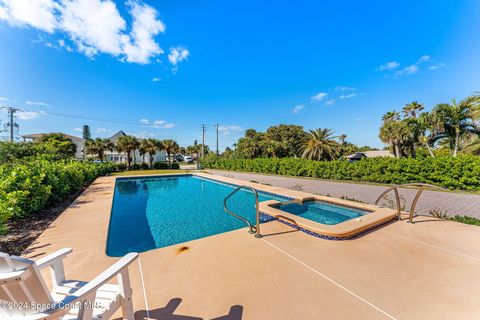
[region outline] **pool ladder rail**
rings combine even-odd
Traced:
[[[260,219],[259,202],[259,198],[258,193],[256,189],[252,187],[244,185],[240,185],[227,196],[224,200],[224,209],[227,213],[240,220],[246,223],[249,229],[249,233],[254,234],[256,238],[261,238],[262,236],[260,232]],[[228,202],[227,204],[228,199],[232,197],[234,194],[243,189],[245,189],[250,191],[254,194],[255,198],[256,221],[256,225],[254,226],[245,218],[231,211],[228,207]]]
[[[446,190],[445,188],[439,187],[434,185],[422,183],[408,183],[404,184],[395,185],[389,188],[382,193],[376,200],[375,205],[378,205],[379,201],[388,193],[393,190],[394,191],[395,199],[397,214],[397,218],[400,222],[402,220],[401,213],[402,215],[402,210],[400,202],[400,196],[398,188],[407,187],[417,187],[419,188],[413,200],[409,213],[409,223],[413,223],[413,220],[416,206],[419,199],[424,190],[428,188],[442,190]]]

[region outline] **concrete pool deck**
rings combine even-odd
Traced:
[[[352,240],[336,241],[318,239],[274,221],[262,225],[263,239],[257,239],[242,229],[142,253],[130,270],[137,319],[164,319],[173,320],[206,319],[228,320],[252,319],[480,319],[480,227],[418,216],[412,226],[404,221],[387,224]],[[24,253],[26,257],[37,259],[60,248],[71,247],[75,251],[65,259],[67,279],[90,280],[118,259],[106,256],[106,242],[115,181],[115,177],[101,177],[94,182]]]

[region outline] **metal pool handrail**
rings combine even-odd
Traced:
[[[406,184],[396,185],[389,188],[382,193],[378,198],[374,204],[377,205],[381,198],[389,192],[393,190],[395,194],[396,203],[397,207],[397,219],[401,222],[401,211],[400,198],[398,188],[411,186],[420,187],[417,192],[413,200],[409,213],[409,222],[413,224],[413,217],[417,203],[421,195],[426,188],[431,188],[435,189],[446,190],[445,188],[439,187],[434,185],[422,183],[408,183]]]
[[[224,209],[227,213],[244,222],[248,225],[249,229],[249,233],[254,234],[255,232],[255,237],[260,238],[262,237],[260,233],[260,221],[259,202],[259,198],[258,193],[256,189],[252,187],[244,185],[240,185],[233,191],[224,199]],[[228,209],[227,202],[228,199],[241,189],[246,189],[252,191],[255,197],[256,220],[256,226],[253,226],[248,220],[237,214]]]

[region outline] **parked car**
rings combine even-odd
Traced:
[[[193,158],[191,156],[187,155],[183,156],[183,161],[186,163],[193,163]]]

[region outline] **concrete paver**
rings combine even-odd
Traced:
[[[344,196],[372,204],[375,202],[380,194],[388,188],[385,186],[340,182],[279,176],[216,170],[207,170],[205,171],[215,175],[223,176],[246,181],[255,181],[262,183],[289,189],[301,187],[302,191],[324,195],[328,195],[339,198]],[[444,192],[425,190],[422,195],[417,205],[416,213],[427,214],[432,210],[437,209],[446,210],[447,215],[451,216],[456,215],[464,215],[474,217],[480,219],[480,195],[474,194],[451,192]],[[402,188],[400,194],[405,200],[404,202],[408,211],[417,190]],[[393,199],[393,192],[390,197]]]

